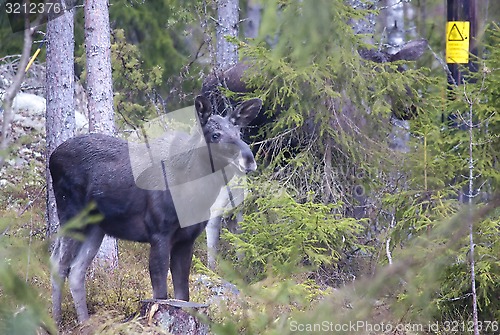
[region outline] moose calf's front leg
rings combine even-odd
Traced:
[[[69,271],[69,267],[68,260],[73,261],[67,257],[61,257],[65,255],[61,253],[61,249],[66,250],[61,246],[65,243],[63,242],[64,236],[56,240],[52,253],[51,258],[52,272],[51,276],[52,294],[52,311],[53,317],[57,325],[60,326],[62,319],[61,307],[62,297],[62,291],[63,285],[68,275]],[[68,253],[73,252],[71,249]]]
[[[167,284],[166,282],[169,265],[170,251],[170,246],[165,237],[154,237],[151,242],[150,254],[149,263],[149,269],[150,275],[153,291],[153,299],[167,299]]]
[[[178,242],[172,247],[170,268],[173,282],[175,298],[180,300],[189,301],[189,277],[192,260],[194,239],[192,241],[188,240]]]

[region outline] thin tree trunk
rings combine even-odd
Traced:
[[[472,216],[472,208],[474,195],[474,168],[473,149],[474,145],[473,128],[473,97],[467,99],[469,106],[468,120],[469,150],[469,164],[468,191],[467,198],[468,196],[469,230],[469,247],[471,278],[470,276],[471,284],[473,319],[473,323],[474,335],[479,335],[478,318],[477,298],[475,272],[475,262],[474,223]]]
[[[48,163],[50,155],[59,144],[74,136],[75,130],[74,95],[74,13],[72,9],[55,18],[50,18],[47,24],[47,33],[46,80],[47,84],[46,89],[46,141],[47,145],[46,156],[47,166],[46,170],[47,188],[47,218],[48,222],[47,233],[49,236],[56,232],[59,224],[56,208],[52,185],[52,181],[48,167]]]
[[[404,10],[403,3],[399,0],[387,0],[386,19],[386,26],[388,34],[388,43],[390,46],[387,53],[395,54],[400,51],[405,42],[405,34],[404,30],[405,26],[404,17]],[[396,118],[392,118],[392,141],[391,146],[396,150],[403,152],[409,152],[408,144],[410,138],[409,137],[409,122],[405,120],[401,120]]]
[[[218,20],[216,32],[217,47],[216,56],[216,62],[218,70],[224,70],[237,63],[238,59],[238,53],[237,46],[233,43],[227,41],[225,37],[227,36],[236,38],[238,35],[239,11],[238,0],[218,0]]]
[[[387,0],[386,18],[387,40],[389,47],[387,51],[390,54],[395,54],[400,51],[405,42],[405,37],[404,28],[405,28],[403,3],[398,0]],[[404,153],[409,152],[408,143],[410,138],[409,135],[409,122],[392,117],[391,121],[392,125],[391,138],[391,147],[395,150]],[[389,265],[393,264],[391,249],[391,235],[396,223],[395,209],[391,209],[391,221],[388,232],[386,242],[386,254]],[[391,180],[396,180],[398,176],[392,176]]]
[[[398,52],[404,44],[405,40],[405,33],[404,10],[403,3],[399,0],[387,0],[386,19],[386,27],[388,34],[388,43],[391,47],[387,50],[389,54],[394,54]]]
[[[225,36],[237,37],[238,33],[239,13],[238,0],[218,0],[218,20],[216,32],[216,73],[220,73],[238,62],[238,49],[234,44],[226,40]],[[207,246],[207,259],[209,268],[215,271],[216,263],[216,258],[220,235],[220,231],[222,224],[222,210],[221,213],[208,221],[206,230]],[[221,208],[229,204],[229,199],[222,198],[225,192],[221,192],[215,204],[220,204],[220,206],[214,204],[214,208]]]
[[[114,119],[111,62],[110,26],[109,21],[108,0],[87,0],[84,7],[85,17],[85,34],[87,69],[87,92],[89,116],[89,131],[108,134],[115,135],[116,131]],[[106,235],[96,256],[96,261],[99,266],[114,268],[117,266],[118,258],[118,253],[117,240]]]
[[[89,115],[89,131],[113,135],[116,133],[113,108],[113,96],[111,70],[111,53],[110,30],[108,6],[108,0],[87,0],[85,4],[85,36],[87,68],[87,91]]]
[[[244,29],[244,33],[246,38],[254,38],[258,37],[258,35],[260,24],[262,12],[262,5],[256,0],[247,0],[247,18],[245,22]]]
[[[350,24],[356,34],[362,35],[366,35],[366,43],[372,43],[369,36],[373,36],[375,29],[376,16],[374,12],[368,14],[361,19],[351,19]],[[351,4],[354,7],[362,9],[373,9],[377,8],[378,4],[378,0],[347,0],[347,3]]]

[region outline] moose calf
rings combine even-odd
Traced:
[[[59,219],[61,227],[92,203],[96,206],[92,209],[103,218],[98,224],[89,224],[77,230],[86,237],[81,241],[65,235],[57,239],[51,258],[55,270],[52,277],[53,316],[58,324],[61,320],[61,303],[63,283],[67,277],[80,323],[88,318],[84,278],[86,271],[96,254],[105,234],[118,238],[150,244],[149,268],[154,299],[167,299],[166,277],[169,268],[172,275],[175,298],[189,301],[188,279],[191,265],[194,241],[206,226],[206,221],[184,226],[180,222],[168,183],[165,189],[140,188],[133,174],[129,146],[133,146],[124,140],[101,134],[88,134],[70,139],[59,146],[50,157],[49,165],[56,200]],[[161,162],[160,169],[168,165],[169,182],[178,178],[184,182],[191,176],[203,177],[207,167],[233,165],[245,173],[257,169],[254,157],[249,147],[240,137],[241,128],[249,124],[257,115],[262,105],[261,99],[252,99],[242,103],[224,117],[212,114],[213,109],[208,99],[200,96],[195,101],[196,114],[202,131],[174,135],[174,140],[164,142],[170,149],[182,147],[185,154],[171,157],[180,161]],[[204,197],[207,208],[193,208],[193,210],[209,212],[222,186],[207,184],[197,191]],[[205,151],[195,150],[201,143],[207,147]]]

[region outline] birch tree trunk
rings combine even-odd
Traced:
[[[387,0],[386,19],[386,28],[388,32],[388,43],[390,46],[387,53],[395,54],[400,51],[405,42],[405,33],[404,29],[405,27],[403,2],[399,0]],[[410,139],[409,128],[409,121],[397,119],[393,117],[392,119],[391,146],[396,150],[405,153],[409,151],[408,144]]]
[[[469,236],[469,247],[470,271],[470,276],[472,300],[472,310],[473,314],[472,316],[474,335],[479,335],[478,308],[476,284],[475,259],[474,225],[473,214],[473,199],[476,195],[474,189],[474,180],[478,177],[474,172],[475,167],[474,152],[474,146],[476,142],[474,140],[474,134],[473,130],[475,126],[473,120],[474,105],[475,101],[473,99],[466,96],[466,100],[469,104],[469,109],[467,125],[469,138],[469,149],[468,166],[469,164],[468,189],[467,195],[468,201],[468,206]]]
[[[225,36],[238,37],[239,9],[238,0],[218,0],[218,19],[216,33],[216,69],[215,73],[220,73],[237,63],[238,59],[238,50],[236,45],[226,40]],[[208,221],[206,229],[207,247],[207,255],[208,267],[214,271],[216,267],[216,261],[217,249],[219,242],[222,220],[222,216],[216,216]],[[224,192],[221,192],[215,204],[223,204],[222,207],[229,203],[229,199],[221,198]]]
[[[400,51],[404,43],[405,39],[404,26],[405,26],[403,4],[400,0],[387,0],[387,7],[385,11],[386,17],[386,22],[387,40],[389,47],[387,51],[388,53],[393,55]],[[405,120],[401,120],[394,117],[391,117],[392,128],[390,136],[390,147],[397,151],[404,153],[408,152],[409,132],[409,122]],[[386,254],[389,264],[392,265],[391,244],[391,236],[389,233],[385,242]],[[390,232],[394,229],[396,222],[395,210],[391,209],[391,221],[389,226]],[[392,176],[391,179],[396,180],[397,176]]]
[[[216,63],[218,70],[224,70],[237,63],[238,59],[238,51],[236,45],[226,40],[225,36],[234,37],[238,37],[239,9],[239,4],[238,0],[218,0],[218,20],[216,32]]]
[[[49,236],[56,232],[59,224],[56,208],[55,198],[53,192],[51,176],[48,167],[48,163],[50,155],[57,146],[66,140],[74,136],[75,130],[74,95],[74,13],[72,8],[56,18],[49,18],[47,25],[47,29],[46,36],[47,40],[46,73],[46,141],[47,145],[46,156],[47,204],[47,218],[48,222],[47,231],[47,235]]]
[[[262,14],[262,6],[258,0],[247,0],[247,18],[244,25],[244,33],[246,38],[254,38],[258,37],[259,28]]]
[[[116,131],[114,119],[112,82],[111,71],[111,53],[110,30],[108,6],[108,0],[87,0],[84,7],[85,19],[85,37],[87,69],[87,93],[89,116],[89,131],[94,132],[115,135]],[[112,269],[117,266],[118,258],[117,240],[106,235],[96,256],[94,264]]]

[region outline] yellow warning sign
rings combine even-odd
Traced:
[[[469,62],[469,48],[470,26],[470,22],[466,21],[448,21],[446,28],[446,63],[459,63],[463,64]]]

